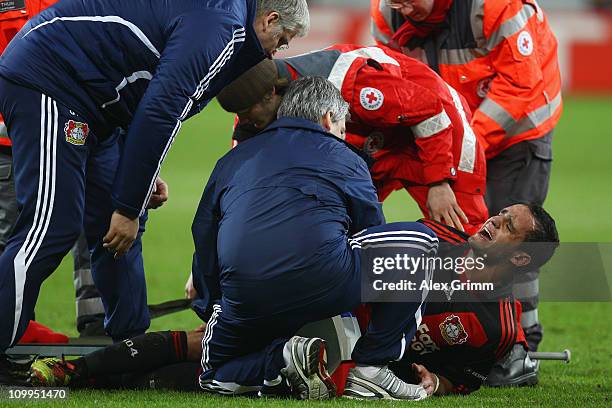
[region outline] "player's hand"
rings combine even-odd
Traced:
[[[427,370],[424,366],[414,363],[412,365],[412,369],[415,376],[419,382],[419,385],[423,387],[429,396],[433,395],[436,388],[436,384],[438,380],[435,375]]]
[[[426,204],[431,218],[436,221],[445,223],[450,226],[462,231],[464,231],[463,224],[469,222],[465,214],[458,204],[455,195],[450,186],[446,181],[429,188],[427,200]]]
[[[116,259],[126,254],[132,245],[137,236],[139,227],[139,218],[131,219],[123,215],[116,210],[112,213],[112,216],[108,232],[103,239],[103,247],[114,253],[115,260]]]
[[[168,184],[159,177],[157,177],[155,184],[155,188],[151,196],[147,205],[147,209],[155,209],[161,207],[168,199],[169,194],[168,189]]]
[[[185,285],[185,298],[188,299],[193,299],[196,297],[197,293],[194,287],[193,282],[193,277],[191,273],[190,273],[187,281]]]

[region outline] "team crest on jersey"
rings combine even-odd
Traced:
[[[383,148],[384,144],[384,135],[380,132],[372,132],[367,138],[364,144],[363,148],[364,152],[371,155],[379,151]]]
[[[383,93],[379,90],[375,88],[369,87],[364,87],[360,92],[360,102],[364,109],[372,111],[377,110],[382,106],[384,101],[384,97]]]
[[[468,334],[465,329],[459,317],[455,315],[450,315],[439,325],[442,335],[447,342],[451,345],[455,345],[462,344],[466,342],[468,338]]]
[[[529,56],[532,54],[534,45],[532,37],[529,32],[525,30],[520,33],[517,39],[517,47],[520,54],[524,56]]]
[[[66,141],[74,145],[80,146],[85,144],[86,139],[89,133],[89,128],[87,123],[80,122],[72,120],[69,120],[65,125],[64,130],[66,137]]]

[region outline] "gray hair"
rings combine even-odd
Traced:
[[[275,11],[279,13],[280,21],[279,21],[281,29],[293,32],[298,37],[304,37],[308,32],[310,28],[310,17],[306,0],[257,0],[257,14],[260,15],[269,13]]]
[[[346,119],[349,109],[349,105],[343,98],[340,92],[331,82],[324,78],[320,77],[303,77],[292,82],[287,89],[278,110],[277,117],[292,117],[305,119],[316,123],[320,123],[321,119],[326,113],[330,112],[332,122],[335,123],[342,119]]]

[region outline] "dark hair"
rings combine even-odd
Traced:
[[[527,204],[528,207],[535,221],[535,228],[530,232],[527,235],[522,246],[525,251],[533,258],[527,268],[531,270],[539,267],[545,264],[553,256],[556,249],[559,245],[559,237],[555,222],[551,215],[540,205]]]

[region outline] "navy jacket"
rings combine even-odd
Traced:
[[[113,198],[116,207],[133,216],[143,211],[162,162],[180,128],[182,121],[201,110],[225,85],[263,59],[265,55],[253,29],[257,0],[63,0],[34,17],[11,42],[0,59],[0,75],[21,85],[36,89],[52,97],[84,117],[97,137],[104,138],[118,126],[128,130],[124,157],[116,183]]]
[[[308,282],[322,280],[312,279],[312,274],[325,274],[329,287],[340,286],[349,275],[354,276],[355,261],[347,241],[349,236],[366,228],[384,223],[384,217],[366,164],[347,144],[328,133],[319,125],[302,119],[280,118],[259,135],[240,144],[219,160],[204,191],[192,228],[195,247],[193,274],[195,287],[204,301],[203,309],[210,311],[210,304],[221,299],[221,293],[237,307],[245,306],[253,293],[258,293],[259,300],[271,282],[281,282],[289,288],[298,288],[287,307],[297,302],[300,295],[316,297],[321,288],[307,288]],[[257,308],[258,304],[251,304],[249,308]]]

